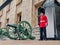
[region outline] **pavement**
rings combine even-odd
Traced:
[[[0,37],[0,45],[60,45],[60,40],[46,40],[40,41],[42,40],[38,41],[40,40],[13,40],[8,38],[4,36],[2,37]]]
[[[60,40],[49,40],[45,41],[33,40],[0,40],[0,45],[60,45]]]

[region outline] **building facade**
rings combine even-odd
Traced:
[[[59,21],[60,17],[59,15],[60,13],[60,0],[45,0],[47,1],[43,0],[12,0],[9,4],[2,9],[0,11],[0,28],[6,28],[6,24],[9,24],[7,23],[12,24],[17,24],[21,21],[27,21],[32,25],[30,26],[34,27],[38,25],[38,16],[39,10],[38,12],[39,7],[41,7],[45,8],[45,13],[48,18],[48,22],[47,33],[47,38],[59,38],[60,40],[60,19]],[[34,32],[36,32],[35,36],[38,38],[39,38],[39,29],[36,30],[35,28]],[[0,2],[0,6],[5,2],[8,0],[1,0]],[[44,2],[45,2],[45,3],[44,4]]]
[[[44,0],[12,0],[12,2],[10,3],[1,10],[0,11],[0,28],[6,28],[6,25],[7,23],[12,24],[16,24],[20,21],[28,21],[32,26],[33,27],[37,25],[38,25],[38,16],[37,18],[38,14],[38,7],[42,7],[42,5],[44,2]],[[0,2],[0,6],[5,2],[8,0],[1,0]]]

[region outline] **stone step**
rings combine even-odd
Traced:
[[[33,29],[32,34],[32,35],[36,37],[36,39],[40,39],[40,32],[39,27],[37,27]]]

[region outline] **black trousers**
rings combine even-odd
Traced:
[[[46,40],[46,27],[42,28],[40,28],[40,40]]]

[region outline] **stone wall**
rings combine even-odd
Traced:
[[[38,8],[41,7],[44,1],[45,0],[21,0],[23,1],[17,4],[16,1],[17,0],[14,0],[9,4],[3,9],[2,10],[1,12],[0,10],[0,14],[3,16],[0,17],[1,21],[0,19],[1,24],[0,22],[1,28],[6,28],[6,24],[8,23],[11,24],[15,24],[19,21],[17,19],[19,14],[21,17],[21,21],[27,21],[31,24],[32,28],[38,26]],[[35,29],[33,29],[33,35],[37,38],[35,39],[39,39],[39,35],[40,37],[39,32],[39,28]],[[1,3],[2,3],[2,2],[1,1]],[[3,12],[2,13],[2,11],[3,11]]]
[[[6,22],[6,19],[9,19],[9,22],[10,24],[13,24],[17,22],[17,14],[21,13],[21,19],[22,21],[28,21],[32,26],[36,26],[38,22],[37,21],[38,20],[38,17],[37,16],[38,14],[36,12],[37,11],[37,8],[34,6],[37,5],[35,0],[22,0],[22,2],[20,2],[20,4],[18,6],[16,2],[16,0],[14,0],[9,4],[10,6],[9,6],[10,9],[8,10],[8,7],[7,7],[8,5],[2,10],[3,11],[2,13],[0,12],[2,16],[1,16],[2,18],[1,19],[3,18],[3,21],[1,20],[1,22],[3,22],[1,27],[6,27],[6,25],[7,23],[5,23]],[[40,1],[37,1],[37,3],[39,3],[41,7],[41,4],[40,4],[41,3]],[[5,26],[3,26],[3,25],[5,25]],[[40,0],[43,1],[43,0]],[[4,14],[3,13],[4,12]],[[2,3],[2,2],[1,2]],[[7,10],[8,10],[8,11]],[[4,18],[3,17],[4,17]],[[3,24],[4,23],[4,24]]]

